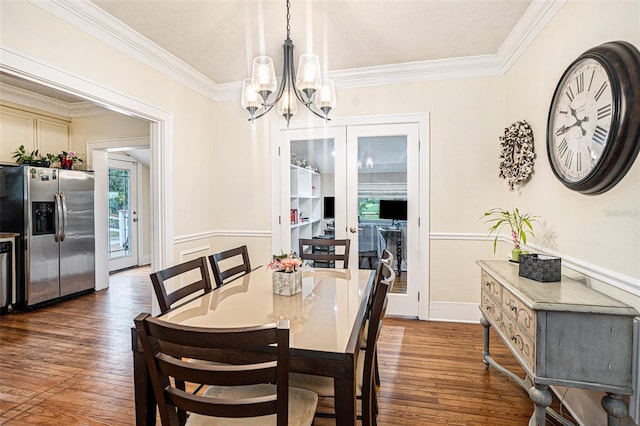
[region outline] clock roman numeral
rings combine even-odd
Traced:
[[[587,89],[587,91],[591,91],[591,88],[595,74],[595,70],[593,70],[592,73],[589,83],[589,85]]]
[[[558,113],[558,114],[567,115],[568,113],[568,111],[559,110]]]
[[[603,128],[599,126],[596,126],[593,137],[594,142],[598,143],[598,144],[603,146],[605,142],[607,135],[608,131]]]
[[[565,160],[565,166],[567,169],[571,169],[574,153],[572,150],[568,150],[568,154]]]
[[[568,86],[566,94],[569,99],[570,103],[571,102],[574,100],[575,96],[570,86],[569,88]]]
[[[608,104],[599,108],[598,107],[597,119],[600,120],[607,117],[611,114],[612,108],[611,104]]]
[[[556,130],[555,134],[556,136],[560,136],[566,133],[567,129],[565,125],[563,125],[563,126]]]
[[[583,92],[584,88],[584,75],[585,74],[581,73],[576,77],[577,93],[579,93]]]
[[[581,171],[581,153],[579,152],[577,153],[576,162],[576,169],[577,171]]]
[[[596,102],[599,101],[599,97],[600,98],[607,87],[608,85],[609,84],[605,81],[599,89],[595,95],[595,98]]]
[[[558,146],[558,152],[560,157],[563,158],[566,153],[568,148],[568,144],[566,140],[564,138]]]

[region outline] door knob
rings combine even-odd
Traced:
[[[132,220],[133,222],[137,222],[138,220],[138,218],[133,218]]]
[[[355,227],[350,227],[349,230],[352,233],[356,233],[358,229]]]

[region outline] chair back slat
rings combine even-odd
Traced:
[[[221,287],[225,283],[231,278],[249,273],[251,269],[247,246],[243,245],[232,249],[210,255],[209,260],[212,270],[214,279],[217,287]],[[240,260],[240,263],[229,267],[229,262],[236,262]]]
[[[206,293],[212,290],[210,278],[205,257],[200,258],[185,262],[150,274],[150,276],[159,305],[161,313],[167,312],[173,304],[191,295],[198,293]],[[172,291],[168,290],[167,285],[170,279],[175,286],[175,281],[182,280],[186,280],[193,281],[188,284],[184,284]]]
[[[315,267],[322,263],[326,263],[335,267],[337,261],[342,261],[342,268],[348,269],[349,265],[350,239],[300,239],[299,241],[299,249],[298,254],[302,260],[312,260]],[[342,253],[338,253],[341,247]],[[315,250],[322,250],[316,253]]]
[[[276,414],[278,425],[286,425],[288,418],[289,321],[280,321],[276,324],[230,329],[204,328],[172,324],[146,314],[141,314],[134,320],[143,349],[144,356],[158,404],[163,425],[179,425],[179,410],[209,416],[236,418],[252,417]],[[271,387],[275,382],[276,389],[265,394],[251,395],[231,399],[212,396],[193,395],[174,385],[181,382],[207,385],[229,386],[262,385]],[[204,363],[196,360],[206,359],[214,360],[216,351],[230,349],[242,351],[268,353],[275,360],[267,362],[240,361],[233,365]]]

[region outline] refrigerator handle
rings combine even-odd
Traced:
[[[55,231],[55,235],[54,237],[56,242],[60,242],[60,236],[61,216],[61,212],[62,210],[60,202],[60,197],[58,193],[56,193],[58,192],[54,193],[55,205],[55,225],[54,223]]]
[[[60,192],[60,196],[62,207],[62,230],[60,234],[60,240],[61,242],[65,240],[66,236],[67,217],[68,215],[66,199],[64,192]]]

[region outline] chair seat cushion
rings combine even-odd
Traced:
[[[295,373],[290,373],[289,380],[289,384],[293,387],[311,390],[321,397],[334,397],[334,380],[330,377],[305,374]],[[361,350],[357,361],[356,384],[356,397],[362,397],[362,380],[364,372],[364,364],[365,352]]]
[[[317,394],[309,390],[289,387],[288,414],[288,425],[294,425],[307,426],[313,424],[314,414],[317,406],[318,398]],[[258,385],[224,387],[220,386],[209,386],[203,395],[217,398],[234,399],[256,397],[275,394],[277,389],[274,385],[264,384]],[[190,414],[185,426],[235,425],[258,426],[258,425],[276,425],[276,415],[237,419],[229,418],[212,417],[196,414]]]

